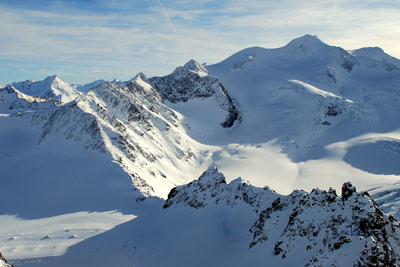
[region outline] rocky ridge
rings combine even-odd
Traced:
[[[222,84],[219,80],[209,75],[207,70],[195,60],[191,60],[184,65],[185,66],[178,67],[169,75],[162,77],[154,77],[149,79],[149,81],[158,92],[159,92],[163,99],[172,103],[182,102],[186,102],[191,99],[203,99],[212,97],[226,114],[226,120],[220,123],[224,127],[231,127],[238,118],[239,116],[239,111],[229,94]]]
[[[333,189],[326,190],[314,189],[309,193],[297,190],[287,196],[280,195],[267,188],[256,188],[243,182],[239,179],[227,184],[224,175],[215,168],[210,168],[199,179],[187,185],[172,189],[165,203],[164,208],[172,208],[178,205],[207,209],[213,205],[218,205],[236,209],[245,208],[250,208],[258,218],[249,229],[253,240],[248,244],[249,248],[260,247],[266,251],[282,259],[282,264],[289,259],[296,257],[299,265],[310,266],[343,266],[343,264],[358,266],[400,266],[400,226],[397,220],[390,216],[384,215],[375,202],[367,192],[357,193],[355,187],[349,183],[345,183],[342,188],[342,194],[340,198]]]
[[[18,90],[11,85],[9,85],[0,89],[0,112],[7,114],[12,114],[42,110],[45,110],[56,106],[62,104],[59,100],[51,98],[45,98],[37,96],[30,96],[23,93]]]
[[[43,128],[43,133],[38,143],[44,142],[49,136],[58,134],[75,141],[83,143],[86,149],[91,149],[110,154],[114,160],[131,176],[135,188],[146,196],[153,195],[161,196],[166,195],[169,189],[177,182],[167,178],[172,177],[167,171],[171,169],[168,165],[191,164],[197,164],[193,159],[194,153],[189,141],[181,134],[182,130],[178,118],[174,112],[162,103],[161,95],[147,82],[147,78],[143,74],[139,74],[133,81],[118,86],[111,82],[104,82],[94,87],[86,93],[71,102],[46,112],[32,114],[32,124]]]

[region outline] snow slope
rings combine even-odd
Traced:
[[[362,55],[354,51],[350,53],[340,48],[327,45],[314,36],[306,35],[292,41],[282,48],[268,49],[257,47],[245,49],[217,64],[205,66],[209,73],[218,78],[241,109],[241,122],[233,131],[223,134],[219,132],[215,138],[209,138],[206,143],[231,148],[234,143],[251,151],[258,146],[259,150],[278,151],[275,157],[265,152],[260,164],[254,167],[254,157],[247,151],[237,149],[218,159],[215,164],[231,179],[238,175],[247,177],[255,185],[274,185],[274,189],[282,193],[287,193],[296,188],[311,190],[315,185],[327,189],[331,186],[337,189],[347,180],[351,180],[358,186],[398,181],[399,172],[372,172],[365,167],[373,158],[365,159],[363,165],[348,163],[357,149],[351,148],[354,138],[362,142],[368,142],[369,134],[380,133],[378,139],[386,140],[390,138],[396,143],[398,139],[400,99],[400,71],[394,68],[387,69],[387,63],[394,64],[397,60],[384,55],[378,56],[366,49]],[[387,153],[386,159],[392,162],[399,162],[397,153]],[[269,166],[275,164],[293,167],[283,168],[280,175]],[[285,182],[284,188],[275,185],[279,179]],[[345,151],[331,148],[340,145]],[[369,154],[365,154],[358,160],[362,160]],[[258,174],[265,174],[264,178]]]
[[[73,85],[74,88],[79,91],[83,93],[85,93],[91,89],[92,88],[105,81],[106,80],[101,79],[85,84],[79,84]]]
[[[39,96],[43,98],[55,98],[65,103],[72,101],[74,99],[80,95],[79,91],[78,91],[70,85],[57,76],[56,75],[52,76],[49,76],[42,81],[35,81],[27,80],[23,82],[15,82],[11,84],[14,87],[23,93],[32,96]]]
[[[2,185],[0,196],[0,202],[5,204],[0,215],[1,241],[0,250],[12,260],[32,258],[34,263],[38,257],[62,255],[71,245],[108,230],[134,217],[136,201],[140,200],[149,195],[166,196],[171,188],[190,181],[187,172],[196,174],[210,163],[211,153],[197,154],[198,148],[203,146],[185,136],[176,114],[162,103],[161,98],[155,90],[138,76],[136,80],[121,86],[108,82],[104,82],[71,102],[61,105],[56,105],[53,100],[27,96],[11,86],[1,89],[0,144],[0,168]]]
[[[72,139],[67,140],[58,136],[48,136],[45,142],[38,143],[43,132],[40,127],[29,127],[32,123],[34,112],[0,117],[0,158],[1,188],[0,201],[2,205],[0,217],[0,250],[8,259],[29,258],[63,254],[69,246],[86,238],[110,229],[116,225],[132,218],[132,205],[137,197],[143,196],[133,190],[130,176],[121,170],[119,166],[113,162],[111,156],[93,151],[85,150],[83,146]],[[114,213],[110,211],[119,211]]]
[[[138,217],[103,234],[94,237],[72,247],[64,256],[56,258],[46,258],[37,263],[19,262],[21,266],[82,266],[88,265],[103,266],[157,266],[161,264],[165,266],[263,266],[266,262],[272,266],[351,266],[355,264],[377,266],[397,266],[399,258],[399,238],[400,225],[396,220],[381,213],[373,200],[365,193],[357,193],[354,187],[348,183],[343,186],[341,198],[333,189],[326,191],[316,189],[309,193],[297,190],[286,196],[280,195],[267,188],[256,188],[239,179],[227,184],[224,175],[211,167],[198,179],[187,185],[173,189],[163,207],[160,200],[148,198],[137,207],[140,211]]]

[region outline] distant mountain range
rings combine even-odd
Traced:
[[[27,259],[39,257],[44,260],[29,266],[130,266],[155,266],[162,262],[164,266],[258,266],[268,262],[275,266],[396,266],[400,265],[400,159],[400,60],[385,54],[381,48],[366,48],[350,51],[325,44],[315,36],[305,35],[278,49],[247,48],[214,65],[201,65],[193,59],[174,70],[169,76],[148,78],[141,72],[127,82],[98,80],[85,85],[70,85],[57,76],[50,76],[42,81],[15,82],[0,89],[0,202],[4,203],[0,217],[0,229],[11,223],[22,226],[20,219],[31,225],[39,221],[52,226],[44,239],[33,232],[24,238],[22,227],[0,233],[11,238],[0,239],[0,249],[7,258],[27,263]],[[64,223],[52,224],[56,217],[74,216],[73,224],[78,226],[82,218],[74,217],[83,211],[90,214],[120,211],[129,222],[88,240],[92,232],[63,232]],[[105,223],[118,215],[114,214],[103,219]],[[71,247],[65,255],[61,248]],[[61,256],[47,259],[43,256]]]

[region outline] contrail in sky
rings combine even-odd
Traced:
[[[175,33],[176,35],[177,33],[176,29],[174,25],[170,19],[161,1],[162,0],[158,0],[159,3],[163,12],[171,27]]]

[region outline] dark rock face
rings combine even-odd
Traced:
[[[163,99],[172,103],[185,102],[191,99],[213,97],[222,110],[226,111],[226,120],[220,124],[224,127],[231,127],[238,118],[239,112],[232,99],[229,95],[227,91],[219,80],[209,75],[206,69],[197,62],[193,60],[191,60],[183,66],[176,68],[172,74],[162,77],[154,77],[149,79],[149,81],[155,89],[159,92]]]
[[[286,222],[278,218],[283,216],[284,209],[290,213],[288,221],[273,249],[274,254],[285,258],[294,250],[300,246],[311,252],[316,251],[305,266],[324,265],[324,262],[333,262],[333,266],[341,266],[332,256],[336,253],[341,253],[347,249],[361,244],[365,248],[355,254],[353,265],[358,266],[398,266],[400,254],[396,250],[400,244],[398,240],[390,241],[391,237],[399,237],[400,227],[397,221],[390,219],[382,213],[373,200],[365,193],[356,193],[356,188],[349,183],[345,183],[342,188],[342,198],[340,199],[333,190],[326,191],[315,189],[307,195],[298,197],[288,196],[283,201],[282,209],[278,209],[273,205],[260,213],[260,217],[250,230],[253,234],[253,240],[249,247],[257,245],[268,240],[276,228],[270,226],[272,225]]]
[[[300,254],[308,255],[299,260],[299,265],[310,266],[342,266],[344,262],[351,262],[355,266],[399,266],[400,260],[400,225],[393,217],[384,215],[367,193],[357,193],[355,188],[350,182],[343,184],[341,197],[337,196],[336,191],[332,188],[327,191],[315,189],[308,193],[297,190],[287,196],[280,195],[267,188],[261,189],[244,183],[239,179],[227,184],[223,175],[215,168],[210,168],[199,179],[189,184],[172,189],[163,208],[171,208],[175,205],[183,205],[195,208],[208,208],[215,205],[225,205],[231,208],[249,207],[253,211],[257,218],[249,230],[252,235],[252,240],[249,245],[249,249],[258,246],[262,247],[269,253],[280,257],[283,265],[286,258],[296,259]]]
[[[353,68],[357,63],[356,58],[350,55],[343,55],[342,60],[342,67],[349,73],[351,72]]]
[[[348,182],[344,184],[343,183],[342,190],[342,200],[346,201],[352,194],[356,192],[356,188],[350,183],[352,182]]]
[[[328,106],[326,111],[325,116],[334,117],[335,117],[343,112],[338,108],[338,106],[334,104],[332,104]]]
[[[215,168],[210,168],[201,175],[198,180],[196,180],[188,184],[174,188],[171,190],[165,203],[164,208],[167,208],[173,205],[183,205],[195,208],[200,208],[223,203],[231,207],[235,206],[239,203],[244,203],[250,207],[253,211],[258,212],[275,198],[277,194],[268,188],[258,188],[250,185],[244,182],[239,178],[233,181],[229,184],[226,183],[225,176]]]

